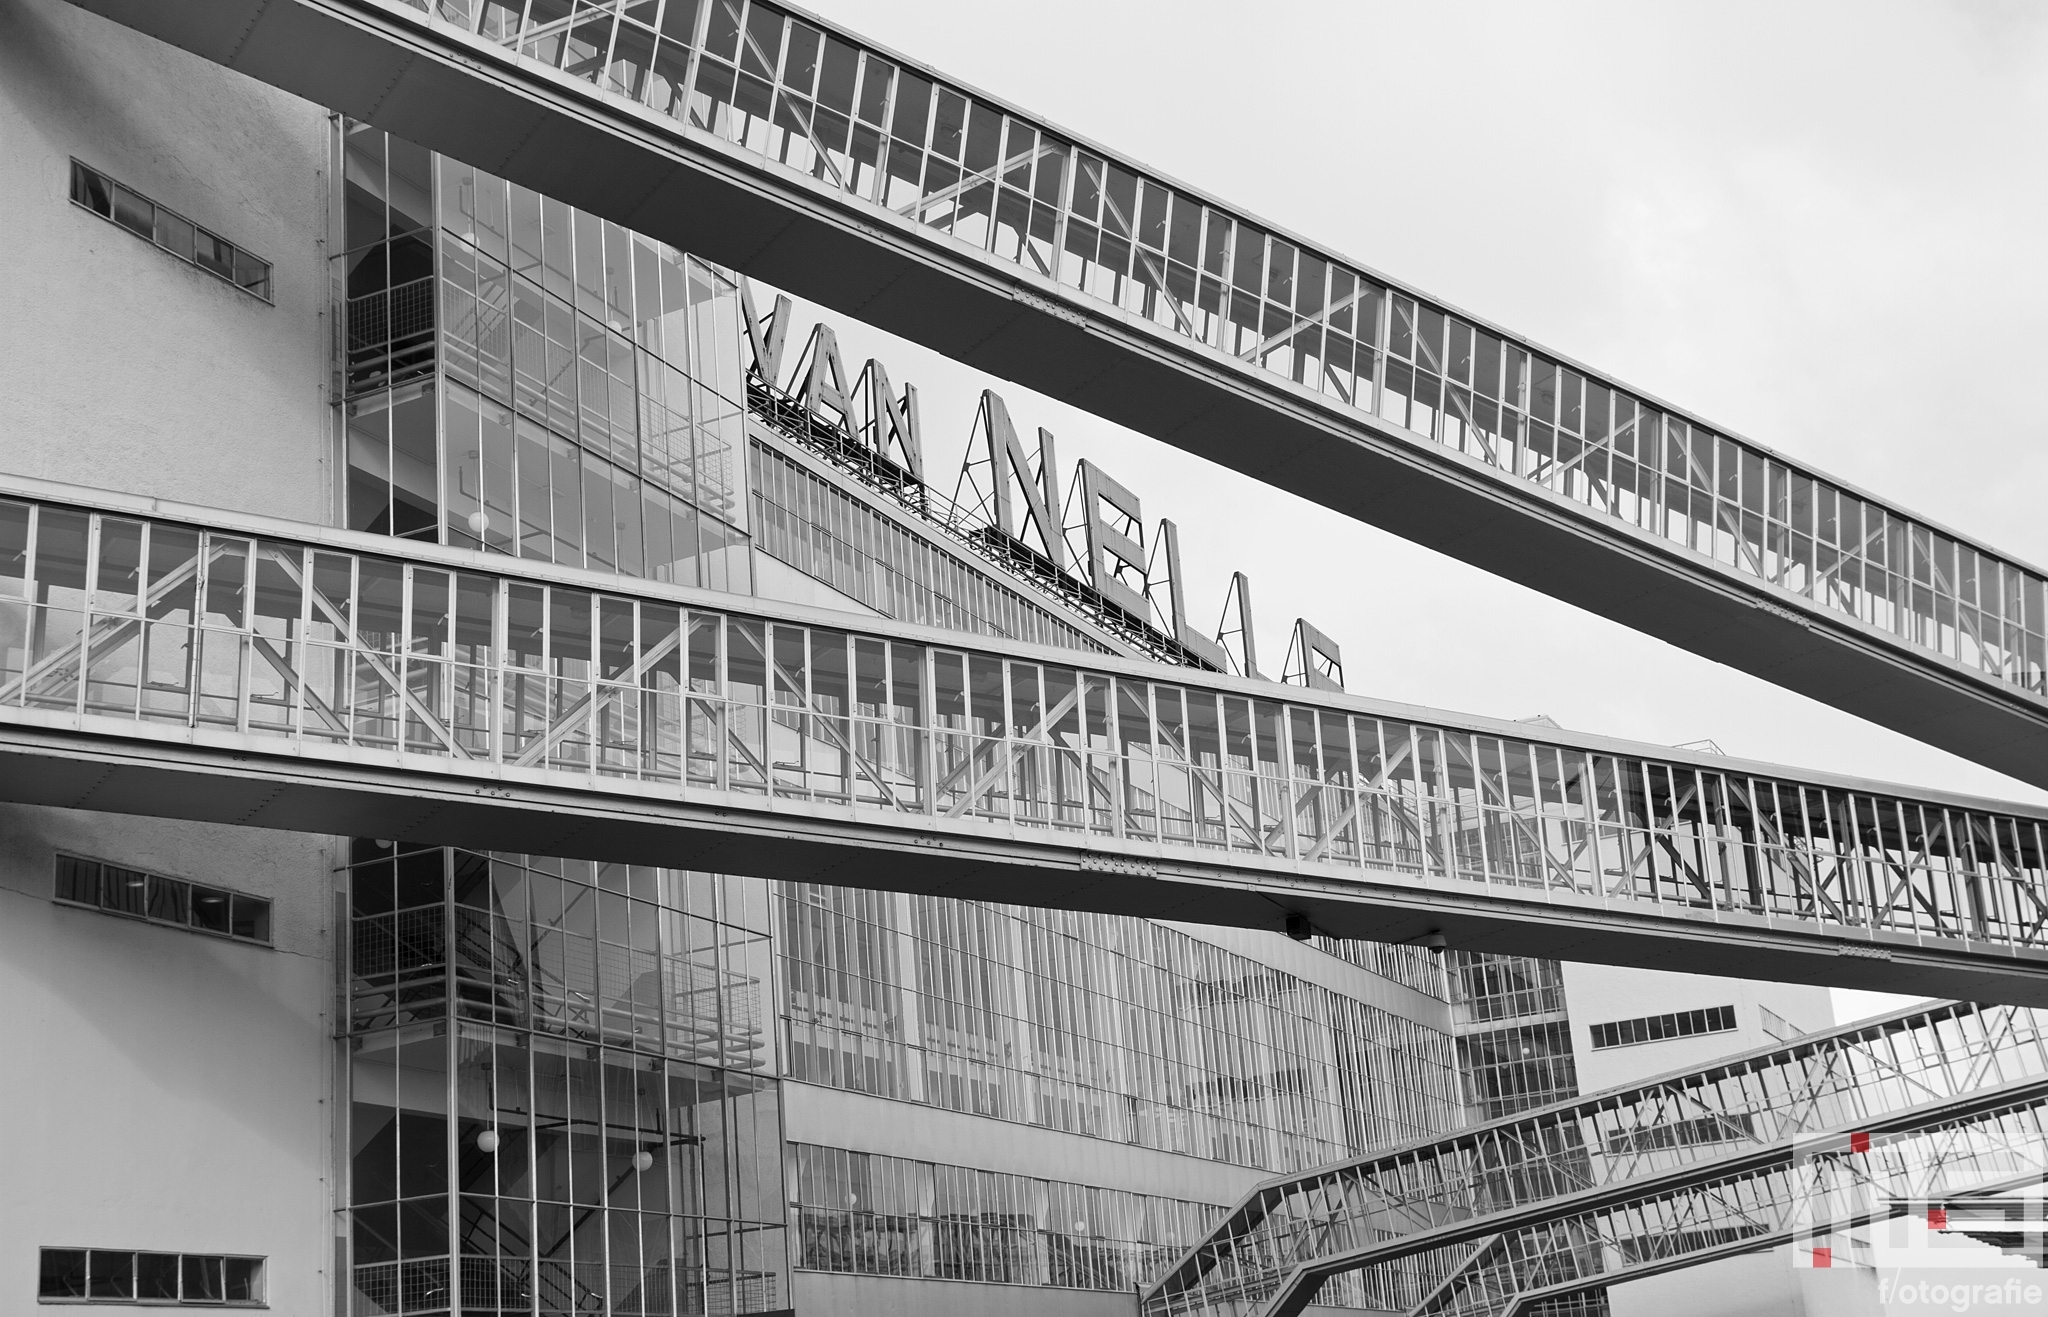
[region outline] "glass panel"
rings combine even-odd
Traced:
[[[154,238],[154,207],[151,202],[117,183],[113,188],[113,220],[146,238]]]
[[[217,1256],[185,1255],[182,1260],[183,1297],[189,1302],[221,1302],[226,1296],[223,1274],[223,1259]]]
[[[268,942],[270,938],[270,901],[242,895],[234,895],[231,906],[230,933],[234,936],[259,941]]]
[[[38,1295],[45,1298],[83,1298],[87,1296],[87,1252],[83,1250],[61,1249],[42,1249],[40,1257]]]
[[[247,1258],[226,1258],[225,1263],[225,1299],[229,1302],[260,1302],[263,1297],[262,1277],[263,1265],[262,1260]]]
[[[148,879],[148,918],[182,926],[188,923],[189,897],[189,885],[181,881],[151,874]]]
[[[57,899],[98,905],[101,867],[97,862],[59,855],[56,866],[55,895]]]
[[[179,1297],[179,1256],[175,1254],[142,1253],[137,1255],[137,1274],[136,1297],[143,1301],[176,1301]]]
[[[230,912],[231,897],[229,893],[194,884],[190,892],[192,926],[206,931],[227,934],[233,930]]]
[[[112,185],[104,176],[74,161],[72,168],[72,200],[104,216],[112,217]]]
[[[135,1254],[131,1252],[114,1252],[96,1249],[91,1251],[89,1260],[88,1297],[95,1299],[132,1299],[134,1295]]]
[[[104,868],[101,890],[101,904],[104,909],[118,913],[142,916],[147,913],[147,875],[139,871],[109,865]]]

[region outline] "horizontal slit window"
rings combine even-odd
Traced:
[[[1733,1031],[1737,1027],[1733,1005],[1715,1007],[1592,1025],[1592,1048],[1598,1050],[1710,1033]]]
[[[268,899],[61,853],[56,857],[54,895],[60,902],[92,907],[101,911],[265,945],[271,944],[271,903]]]
[[[71,200],[77,205],[118,224],[169,253],[267,302],[272,301],[272,264],[74,159],[71,163]]]
[[[102,1249],[44,1247],[40,1251],[37,1296],[44,1303],[100,1303],[192,1306],[265,1307],[264,1282],[265,1260],[260,1257]]]

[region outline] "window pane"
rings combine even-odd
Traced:
[[[113,219],[117,222],[146,238],[153,238],[154,224],[154,206],[146,199],[119,185],[113,187]]]
[[[179,880],[149,875],[147,915],[150,919],[181,925],[188,923],[189,889],[187,884]]]
[[[140,916],[146,913],[147,876],[143,872],[106,865],[101,893],[101,907],[110,911]]]
[[[227,893],[194,885],[191,895],[191,914],[193,926],[207,931],[226,933],[230,932],[230,914],[229,897]]]
[[[158,245],[188,261],[195,260],[196,229],[190,222],[166,210],[158,209],[155,218],[154,239]]]
[[[135,1255],[131,1252],[113,1252],[94,1250],[90,1253],[88,1298],[132,1298]]]
[[[57,859],[55,895],[57,899],[97,905],[100,867],[96,862],[60,855]]]
[[[242,287],[260,296],[269,297],[271,270],[270,264],[251,256],[248,252],[237,249],[235,253],[235,280]]]
[[[239,1258],[229,1258],[225,1260],[226,1283],[226,1299],[231,1302],[241,1301],[254,1302],[262,1299],[262,1263],[261,1259]]]
[[[144,1300],[175,1300],[179,1297],[178,1288],[179,1256],[175,1254],[142,1253],[137,1256],[137,1297]]]
[[[47,1298],[81,1298],[86,1296],[87,1255],[85,1250],[45,1249],[42,1251],[38,1295]]]
[[[196,261],[203,268],[224,278],[233,279],[234,248],[231,244],[204,230],[196,230]]]
[[[183,1298],[187,1301],[221,1301],[226,1293],[223,1278],[223,1258],[216,1256],[199,1256],[187,1255],[182,1260],[183,1282]]]
[[[266,900],[245,896],[237,895],[232,898],[232,934],[237,937],[267,942],[270,937],[270,903]]]
[[[96,172],[73,162],[72,199],[103,216],[111,216],[112,210],[111,186],[106,178]]]

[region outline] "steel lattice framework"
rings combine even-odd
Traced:
[[[1647,1192],[1607,1206],[1573,1211],[1483,1239],[1445,1282],[1409,1311],[1410,1317],[1515,1317],[1543,1304],[1547,1312],[1594,1289],[1733,1256],[1810,1240],[1849,1241],[1857,1228],[1934,1203],[1963,1201],[2012,1188],[2038,1185],[2048,1174],[2048,1086],[2033,1083],[1999,1090],[1993,1103],[1956,1103],[1918,1112],[1896,1132],[1868,1132],[1871,1146],[1860,1152],[1845,1133],[1796,1144],[1791,1161],[1669,1190]],[[1267,1306],[1267,1314],[1296,1313],[1312,1299],[1316,1283],[1305,1273],[1293,1292]]]
[[[1297,909],[1334,934],[1404,940],[1441,928],[1463,944],[1842,984],[1943,987],[1981,999],[2031,1002],[2048,995],[2048,813],[1835,779],[1127,659],[1026,645],[688,590],[463,551],[17,482],[0,511],[0,618],[10,639],[0,677],[9,794],[19,800],[702,867],[1273,927]]]
[[[1796,1234],[1823,1235],[1901,1210],[1899,1203],[1936,1200],[2048,1171],[2048,1015],[2028,1009],[1951,1003],[1905,1011],[1623,1089],[1597,1094],[1260,1185],[1144,1295],[1145,1317],[1272,1317],[1299,1312],[1333,1276],[1365,1305],[1430,1314],[1507,1314],[1523,1304],[1785,1242]]]
[[[608,0],[570,5],[370,0],[245,0],[204,5],[78,0],[82,5],[240,71],[1203,456],[1700,653],[2037,783],[2048,784],[2048,596],[2042,572],[1719,429],[816,18],[757,0]]]

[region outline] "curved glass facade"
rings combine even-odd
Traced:
[[[347,878],[348,1229],[355,1313],[682,1313],[771,1311],[788,1304],[779,1102],[766,1026],[769,958],[763,885],[711,875],[433,849],[398,853],[376,841],[356,841]]]
[[[723,591],[752,592],[746,536],[745,397],[737,287],[728,275],[677,251],[369,127],[350,123],[340,137],[343,251],[336,259],[347,337],[342,371],[343,522],[347,527]]]

